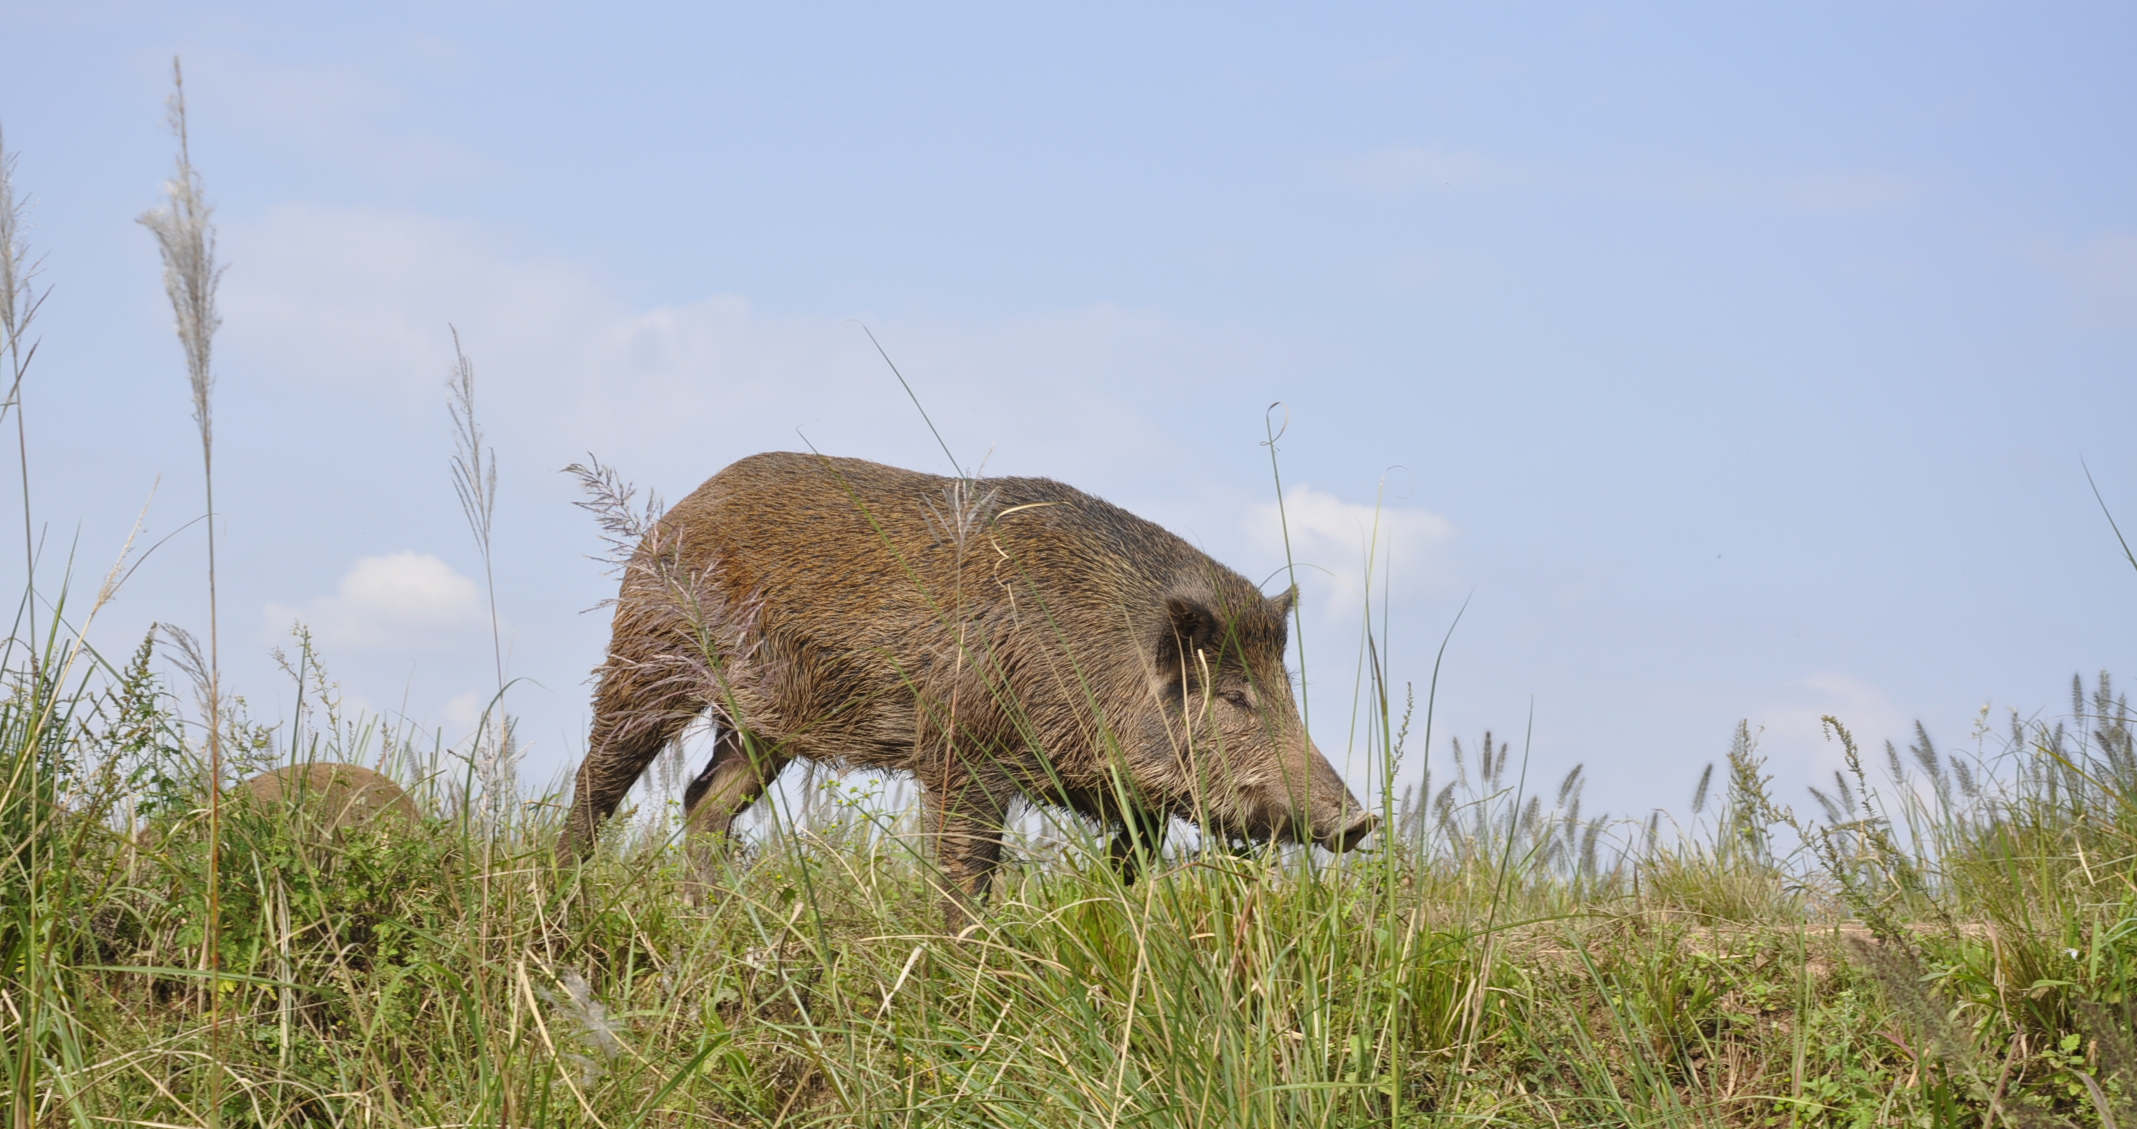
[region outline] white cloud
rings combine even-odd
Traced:
[[[583,352],[588,330],[623,314],[583,271],[553,260],[512,254],[462,225],[430,217],[365,209],[291,206],[274,209],[259,220],[229,224],[223,240],[231,266],[221,297],[229,346],[240,364],[280,381],[326,385],[326,390],[430,413],[440,409],[450,355],[449,322],[458,326],[479,374],[569,369]]]
[[[1916,194],[1916,186],[1905,178],[1874,171],[1843,171],[1785,177],[1778,185],[1778,201],[1793,209],[1807,212],[1839,214],[1873,210],[1905,203]]]
[[[2126,325],[2137,321],[2137,232],[2107,232],[2071,245],[2044,249],[2040,256],[2051,269],[2064,276],[2076,291],[2088,314],[2105,323]]]
[[[478,723],[489,700],[488,696],[472,691],[468,691],[455,696],[447,701],[443,709],[444,720],[454,731],[472,731]]]
[[[458,327],[483,389],[483,419],[501,452],[519,451],[546,471],[595,451],[640,481],[695,482],[735,457],[759,450],[816,447],[934,470],[949,470],[922,420],[863,332],[866,323],[897,362],[961,463],[993,472],[1050,474],[1094,490],[1181,479],[1190,463],[1180,438],[1232,409],[1241,440],[1254,436],[1264,392],[1279,388],[1283,349],[1247,329],[1200,326],[1102,304],[987,321],[769,313],[732,294],[633,310],[576,264],[519,254],[463,224],[367,209],[280,208],[257,222],[233,225],[225,239],[233,266],[224,291],[228,346],[239,367],[316,386],[366,411],[388,404],[411,420],[442,416],[450,321]]]
[[[1250,511],[1248,532],[1257,547],[1281,560],[1287,529],[1292,557],[1299,565],[1303,584],[1324,608],[1343,614],[1363,606],[1369,550],[1375,559],[1371,566],[1376,599],[1384,578],[1395,593],[1411,593],[1443,584],[1452,574],[1446,551],[1456,532],[1444,517],[1415,507],[1345,501],[1335,495],[1301,484],[1286,490],[1281,510],[1276,502],[1257,503]]]
[[[1799,681],[1800,694],[1789,702],[1769,706],[1752,714],[1753,728],[1763,730],[1759,746],[1775,766],[1799,766],[1809,783],[1832,795],[1834,771],[1844,771],[1844,751],[1839,739],[1826,736],[1822,719],[1830,714],[1848,728],[1875,783],[1883,778],[1883,745],[1889,739],[1904,745],[1913,725],[1909,714],[1878,687],[1857,678],[1833,672],[1818,672]]]
[[[735,296],[721,296],[621,318],[602,326],[588,350],[588,368],[607,377],[580,383],[575,417],[592,444],[675,446],[711,424],[760,435],[755,447],[794,447],[806,440],[839,452],[857,442],[881,444],[886,431],[926,469],[945,469],[921,419],[854,319],[766,315]],[[1020,462],[1041,455],[1040,465],[1072,465],[1071,452],[1135,451],[1161,461],[1172,454],[1163,428],[1156,426],[1152,410],[1216,383],[1227,369],[1251,371],[1250,342],[1225,341],[1193,328],[1110,307],[1100,306],[1025,317],[989,325],[960,325],[887,319],[868,323],[916,390],[960,462],[975,467],[997,450]]]
[[[435,639],[449,632],[471,628],[484,621],[478,584],[433,555],[405,552],[359,558],[341,578],[335,592],[298,606],[270,602],[264,610],[268,631],[279,635],[294,620],[308,624],[321,645],[347,647],[405,646]]]
[[[1837,169],[1803,172],[1746,169],[1686,160],[1666,160],[1551,168],[1540,168],[1469,150],[1397,144],[1358,154],[1332,165],[1335,180],[1374,195],[1399,196],[1424,191],[1469,191],[1535,185],[1573,196],[1609,196],[1650,201],[1696,201],[1811,214],[1850,214],[1900,206],[1919,194],[1917,181],[1877,169]]]
[[[343,63],[287,64],[237,53],[192,50],[186,57],[187,91],[194,119],[227,123],[274,144],[281,151],[361,177],[381,177],[403,186],[413,180],[462,180],[491,170],[491,163],[475,151],[424,128],[425,115],[396,86],[378,77],[381,71]],[[408,53],[435,64],[448,61],[435,52],[440,41],[419,39],[407,44]]]
[[[1335,166],[1336,177],[1346,183],[1376,194],[1397,195],[1421,190],[1464,191],[1511,185],[1523,179],[1518,170],[1502,162],[1472,151],[1415,146],[1388,146],[1343,160]]]
[[[1604,180],[1618,194],[1639,199],[1678,200],[1767,211],[1830,216],[1856,214],[1899,207],[1919,195],[1918,184],[1906,178],[1876,170],[1832,170],[1808,173],[1745,169],[1693,163],[1637,168]]]

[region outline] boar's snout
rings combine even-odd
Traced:
[[[1322,847],[1334,852],[1349,851],[1377,828],[1379,815],[1361,810],[1352,811],[1348,820],[1332,830],[1324,831],[1317,840]]]
[[[1294,788],[1280,787],[1262,801],[1275,809],[1263,824],[1275,833],[1273,837],[1318,845],[1335,852],[1351,850],[1376,829],[1380,818],[1362,807],[1330,762],[1310,744],[1304,748],[1303,796]]]

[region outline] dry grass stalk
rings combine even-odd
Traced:
[[[17,420],[23,506],[25,581],[33,594],[26,604],[28,618],[26,638],[30,670],[38,670],[34,569],[35,559],[25,425],[21,397],[22,382],[38,348],[34,340],[25,347],[24,338],[50,289],[39,291],[33,283],[41,263],[31,259],[21,237],[22,217],[28,201],[16,197],[13,184],[16,155],[6,150],[4,133],[0,133],[0,333],[4,338],[11,378],[8,393],[0,405],[0,417],[12,407]]]
[[[450,463],[454,488],[482,559],[492,635],[496,690],[493,706],[502,716],[494,737],[487,738],[479,728],[471,749],[483,793],[484,815],[493,824],[505,815],[514,789],[519,755],[512,718],[501,710],[506,684],[502,669],[501,634],[495,599],[492,536],[496,491],[495,450],[484,443],[475,408],[474,371],[456,329],[451,327],[455,361],[448,380],[448,408],[454,427],[455,453]]]
[[[138,219],[155,237],[164,267],[164,286],[173,308],[176,332],[184,354],[195,420],[201,437],[207,519],[209,623],[207,724],[209,736],[208,804],[211,843],[219,842],[222,762],[212,443],[212,341],[221,321],[216,309],[216,291],[223,268],[216,263],[216,237],[198,173],[191,164],[181,64],[173,57],[173,91],[168,103],[168,122],[178,142],[177,168],[166,186],[167,207],[146,212]],[[211,848],[202,965],[210,973],[211,1026],[219,1039],[220,1021],[216,974],[219,970],[219,850]]]

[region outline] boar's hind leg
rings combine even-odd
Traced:
[[[723,725],[716,740],[715,753],[705,769],[686,787],[684,795],[685,827],[693,859],[702,874],[708,870],[715,838],[728,831],[735,819],[760,797],[790,759],[753,735],[747,735],[730,725]]]

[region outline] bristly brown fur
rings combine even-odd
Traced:
[[[771,452],[737,461],[676,505],[644,537],[625,572],[562,850],[580,855],[649,761],[695,717],[709,709],[721,723],[714,758],[685,795],[693,837],[723,832],[792,759],[910,772],[921,783],[956,925],[986,893],[1009,805],[1018,795],[1065,807],[1151,840],[1174,815],[1231,837],[1354,845],[1374,824],[1305,734],[1282,664],[1291,594],[1274,599],[1166,530],[1069,486],[1039,478],[949,479],[857,460]]]

